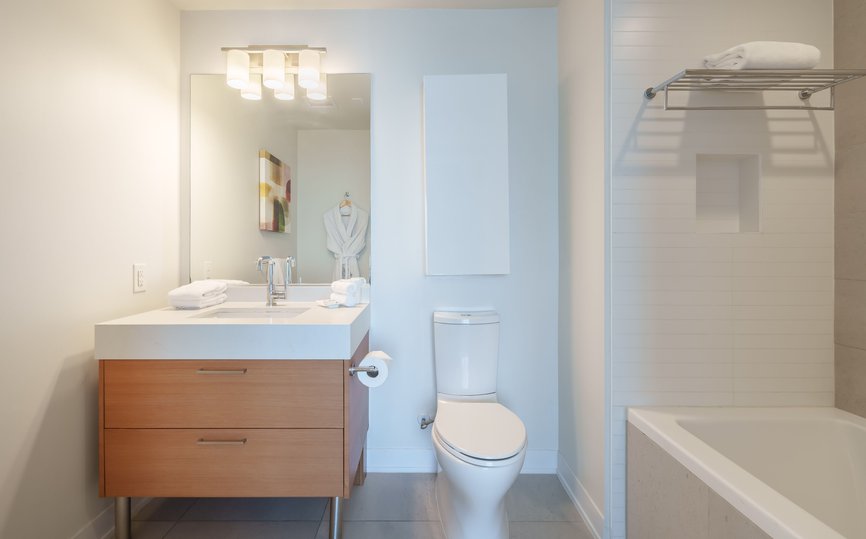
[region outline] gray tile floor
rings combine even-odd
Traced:
[[[327,539],[328,525],[328,500],[318,498],[303,499],[283,498],[229,499],[217,498],[181,499],[153,499],[133,516],[133,539]],[[444,539],[436,506],[434,487],[435,474],[369,474],[364,485],[355,489],[350,500],[346,502],[344,517],[344,539]],[[510,539],[592,539],[591,535],[556,477],[552,475],[521,475],[507,495],[507,509],[510,520]]]

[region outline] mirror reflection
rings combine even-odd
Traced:
[[[329,97],[323,101],[313,101],[299,95],[294,101],[281,101],[265,94],[261,101],[247,101],[225,83],[225,75],[191,75],[190,198],[190,279],[221,278],[239,279],[254,283],[264,282],[255,261],[264,254],[277,258],[295,257],[294,283],[326,283],[344,276],[362,276],[369,280],[370,136],[370,76],[366,74],[328,74]]]

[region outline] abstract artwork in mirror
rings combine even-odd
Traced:
[[[280,101],[267,94],[259,101],[243,100],[226,84],[224,74],[193,75],[190,80],[189,198],[189,275],[192,280],[211,278],[239,279],[252,283],[263,283],[263,277],[256,269],[256,260],[265,254],[277,258],[296,257],[293,283],[331,283],[337,262],[348,256],[345,262],[358,265],[358,275],[370,279],[370,229],[353,228],[353,241],[336,256],[330,249],[323,215],[340,204],[349,192],[355,209],[370,213],[370,115],[371,79],[369,74],[328,74],[328,100],[316,102],[300,95],[291,101]],[[265,187],[260,187],[261,149],[270,156],[265,163]],[[352,222],[351,217],[341,224],[347,231]]]
[[[291,199],[291,168],[266,150],[259,150],[259,230],[287,233],[291,233],[290,205]]]

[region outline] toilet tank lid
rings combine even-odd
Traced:
[[[491,324],[499,322],[499,316],[497,312],[493,311],[438,311],[434,313],[434,323],[449,324]]]

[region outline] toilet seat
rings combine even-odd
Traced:
[[[506,407],[498,403],[460,402],[439,401],[433,432],[442,443],[444,448],[459,458],[469,461],[481,461],[490,465],[497,461],[505,461],[517,455],[526,447],[526,430],[520,418]]]

